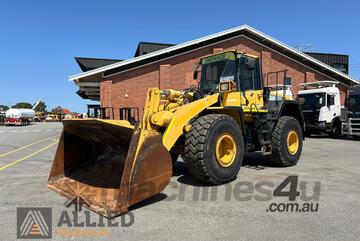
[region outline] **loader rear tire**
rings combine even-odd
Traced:
[[[189,171],[193,177],[203,182],[215,185],[226,183],[232,181],[236,178],[242,164],[244,153],[244,148],[243,137],[239,126],[233,118],[227,115],[219,114],[209,114],[199,118],[192,123],[190,131],[186,133],[185,148],[186,161]]]
[[[295,118],[288,116],[281,116],[276,125],[272,134],[272,153],[270,157],[270,161],[274,164],[278,166],[285,167],[292,166],[296,165],[301,155],[302,149],[303,140],[302,131],[301,127],[299,123]]]

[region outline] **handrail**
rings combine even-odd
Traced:
[[[285,82],[287,78],[286,74],[288,71],[288,69],[285,69],[285,70],[269,72],[265,75],[267,75],[267,86],[269,86],[269,76],[273,74],[276,74],[276,86],[275,84],[276,92],[275,90],[276,94],[278,93],[278,89],[277,91],[279,85],[278,83],[279,73],[284,73],[283,84],[283,93],[282,100],[286,100],[286,95]],[[277,95],[276,96],[275,98],[276,104],[278,104],[278,100]]]

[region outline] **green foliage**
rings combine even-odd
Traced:
[[[11,108],[26,108],[31,109],[32,107],[33,106],[29,103],[25,102],[19,102],[21,103],[17,103],[17,104],[12,106]]]
[[[51,112],[63,114],[63,108],[60,106],[56,106],[58,107],[53,108]]]
[[[41,102],[35,107],[34,111],[35,109],[35,112],[47,112],[46,107],[48,106],[44,103],[46,102]]]
[[[9,107],[5,105],[0,105],[0,110],[5,111],[9,109]]]

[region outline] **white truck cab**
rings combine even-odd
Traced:
[[[299,84],[307,89],[298,92],[297,99],[301,106],[304,118],[305,124],[305,135],[309,136],[313,133],[327,133],[335,138],[341,134],[341,119],[340,121],[341,112],[340,91],[336,86],[340,82],[332,81],[319,81],[317,82]]]

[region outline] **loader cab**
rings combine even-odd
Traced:
[[[202,68],[200,82],[200,90],[206,94],[214,94],[219,92],[219,83],[225,81],[234,81],[237,91],[260,90],[262,89],[261,71],[259,58],[255,56],[250,56],[244,53],[238,53],[234,51],[227,52],[207,57],[201,59]],[[195,80],[197,76],[197,68],[194,73]]]

